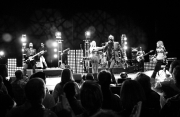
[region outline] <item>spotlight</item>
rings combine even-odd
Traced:
[[[55,47],[54,52],[57,52],[57,48],[56,49]]]
[[[54,58],[57,58],[57,54],[54,54]]]
[[[22,43],[26,42],[26,36],[27,35],[23,34],[21,39]]]
[[[129,48],[126,46],[124,46],[124,50],[127,50]]]
[[[61,38],[61,32],[57,31],[55,34],[56,38]]]
[[[56,47],[58,46],[58,43],[57,42],[53,42],[53,46]]]
[[[90,38],[91,32],[90,31],[86,31],[85,34],[86,38]]]
[[[4,56],[4,51],[0,51],[0,57]]]

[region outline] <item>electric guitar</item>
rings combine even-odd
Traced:
[[[143,55],[140,55],[136,57],[136,59],[139,63],[143,58],[144,56],[148,55],[148,54],[153,52],[155,50],[151,50],[151,51]]]
[[[64,50],[63,51],[62,53],[68,52],[70,49],[71,48],[68,48]]]
[[[35,57],[48,51],[46,49],[45,51],[43,50],[34,55],[30,56],[26,58],[25,58],[24,62],[26,63],[31,61],[34,60],[34,56]]]

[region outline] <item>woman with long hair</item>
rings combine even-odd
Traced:
[[[97,76],[99,64],[100,58],[100,52],[98,52],[104,48],[105,47],[98,47],[96,46],[96,42],[94,41],[93,40],[90,44],[90,50],[89,48],[90,53],[90,57],[92,68],[92,73],[96,75],[95,78],[97,81]]]
[[[53,96],[55,100],[56,103],[60,101],[60,99],[61,95],[65,92],[63,92],[63,87],[67,82],[74,81],[74,80],[71,70],[66,68],[65,70],[64,68],[61,74],[61,81],[57,84],[56,85],[53,92]],[[77,83],[76,88],[79,93],[79,87]]]
[[[154,57],[153,61],[156,62],[155,68],[151,77],[152,78],[154,78],[155,80],[156,75],[159,70],[161,70],[161,65],[166,62],[167,55],[166,57],[167,53],[167,52],[164,46],[163,41],[158,41],[157,44],[155,57]]]

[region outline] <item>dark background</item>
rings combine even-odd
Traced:
[[[145,52],[149,52],[151,50],[155,50],[156,46],[156,42],[159,40],[163,41],[167,51],[169,52],[167,57],[176,57],[179,59],[180,55],[179,54],[179,46],[180,48],[179,42],[180,20],[179,16],[180,12],[180,4],[178,0],[175,0],[171,2],[160,1],[158,2],[142,2],[138,1],[131,2],[107,0],[104,1],[100,0],[83,1],[75,0],[74,1],[68,0],[56,0],[42,1],[37,0],[19,1],[1,1],[0,14],[0,22],[2,17],[6,16],[11,17],[16,17],[20,23],[19,27],[21,27],[19,33],[13,34],[11,35],[15,35],[13,41],[7,42],[2,39],[2,35],[5,33],[11,33],[6,30],[1,29],[0,32],[1,36],[0,41],[0,50],[6,51],[6,59],[12,57],[21,58],[21,53],[18,47],[20,47],[17,37],[26,32],[21,29],[27,29],[30,25],[29,21],[29,17],[33,14],[35,10],[43,8],[44,9],[55,9],[59,11],[65,19],[71,19],[75,14],[80,13],[86,13],[91,11],[98,10],[104,11],[112,16],[116,16],[122,17],[120,16],[125,16],[129,18],[133,21],[136,26],[134,29],[135,31],[138,26],[143,31],[146,36],[146,40],[144,44],[145,46]],[[139,46],[136,42],[138,40],[131,40],[134,38],[129,39],[129,47]],[[78,49],[79,45],[71,48]],[[20,63],[20,59],[18,59],[18,63]],[[5,24],[9,27],[10,24]],[[15,21],[15,19],[11,19]],[[100,42],[103,43],[104,41]],[[133,37],[133,35],[130,36]]]

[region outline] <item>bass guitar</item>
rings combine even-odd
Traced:
[[[32,56],[30,56],[26,58],[25,58],[24,62],[26,63],[31,61],[34,60],[35,57],[41,54],[45,54],[43,53],[47,52],[47,50],[43,51],[45,50],[43,50],[41,51],[36,54]]]
[[[151,50],[151,51],[143,55],[140,55],[136,57],[136,59],[139,63],[143,58],[143,57],[153,52],[155,50]]]

